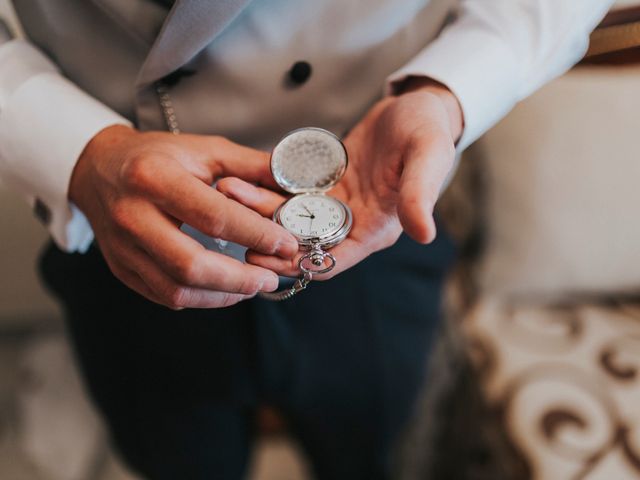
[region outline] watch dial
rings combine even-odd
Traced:
[[[298,237],[305,238],[311,238],[328,236],[334,234],[344,225],[346,217],[346,213],[342,203],[331,197],[324,195],[299,195],[289,200],[282,208],[279,214],[282,225],[293,234]]]

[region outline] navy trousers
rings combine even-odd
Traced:
[[[114,279],[97,248],[84,255],[67,255],[52,245],[41,256],[40,267],[45,282],[63,303],[74,348],[91,395],[107,421],[114,443],[132,469],[152,480],[243,479],[255,430],[255,413],[257,405],[271,405],[280,411],[291,434],[300,442],[319,480],[369,480],[393,478],[389,463],[395,440],[409,418],[424,375],[428,353],[440,320],[440,303],[443,280],[455,257],[455,247],[442,232],[431,246],[421,246],[403,236],[393,247],[373,255],[354,268],[326,282],[313,282],[308,289],[287,302],[275,303],[254,299],[226,309],[173,311],[146,301]]]

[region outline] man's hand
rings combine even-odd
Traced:
[[[226,256],[206,250],[196,241],[180,231],[181,224],[186,223],[210,236],[236,242],[262,254],[287,259],[293,258],[298,249],[296,240],[282,228],[242,205],[229,199],[209,186],[220,176],[235,175],[248,181],[273,186],[267,154],[238,145],[219,137],[191,135],[175,135],[159,132],[141,133],[125,126],[113,126],[102,131],[89,142],[75,167],[69,189],[69,197],[89,219],[99,246],[112,272],[125,284],[152,301],[177,309],[189,307],[210,308],[227,306],[254,295],[260,291],[271,291],[277,288],[277,274],[257,266],[247,265]]]
[[[351,163],[344,178],[330,193],[348,204],[353,212],[354,224],[349,237],[331,251],[337,260],[337,268],[320,278],[326,279],[356,264],[372,253],[390,246],[396,242],[403,230],[416,241],[429,244],[436,236],[433,209],[443,184],[454,163],[455,143],[461,134],[463,126],[462,112],[455,96],[443,86],[429,80],[413,79],[400,96],[385,98],[376,104],[344,140]],[[222,193],[269,217],[284,198],[276,193],[255,187],[238,179],[229,178],[220,182],[217,187]],[[300,255],[293,259],[282,259],[253,250],[246,255],[249,262],[292,277],[298,274],[297,262]]]

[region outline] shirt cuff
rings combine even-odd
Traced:
[[[0,174],[6,183],[22,192],[40,212],[47,212],[39,217],[47,223],[52,237],[59,247],[68,252],[85,252],[93,239],[93,233],[89,223],[81,211],[70,202],[67,196],[71,176],[77,160],[87,144],[99,132],[110,125],[119,124],[130,125],[130,122],[85,93],[57,72],[52,63],[32,46],[22,42],[21,78],[13,77],[13,88],[7,83],[0,85]],[[1,62],[0,71],[12,73],[15,69],[7,70],[7,62]],[[1,50],[9,45],[3,45]]]
[[[447,29],[433,42],[403,67],[388,77],[385,90],[385,94],[393,94],[397,86],[411,76],[428,77],[446,86],[457,98],[461,106],[464,118],[464,131],[457,145],[460,152],[476,140],[503,117],[518,100],[518,80],[517,61],[512,50],[505,41],[486,29],[469,28],[462,32],[457,24],[455,29]]]

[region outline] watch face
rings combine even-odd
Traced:
[[[347,220],[347,212],[345,206],[338,200],[326,195],[305,194],[293,197],[282,206],[278,214],[281,224],[296,237],[304,239],[329,237],[339,232]]]

